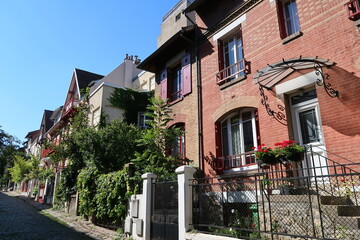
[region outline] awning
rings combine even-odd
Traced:
[[[268,64],[268,66],[256,72],[258,73],[254,75],[254,83],[259,84],[263,87],[267,89],[271,89],[279,82],[288,76],[292,73],[298,70],[305,69],[315,68],[318,66],[322,66],[329,67],[335,64],[328,60],[315,57],[300,57],[299,58],[289,59],[283,59],[282,61],[272,64]]]

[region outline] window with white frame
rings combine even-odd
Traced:
[[[138,115],[138,127],[141,128],[148,128],[148,126],[147,121],[149,120],[148,117],[145,112],[139,112]]]
[[[255,163],[255,159],[253,156],[253,147],[257,146],[257,141],[256,118],[257,113],[255,109],[244,109],[240,111],[231,114],[221,122],[221,141],[222,155],[226,162],[224,162],[224,167],[227,168],[241,167],[247,165]]]
[[[100,117],[101,113],[100,108],[98,108],[94,110],[92,116],[92,124],[93,126],[97,126],[98,125],[100,121]]]
[[[241,34],[241,32],[237,32],[236,34],[232,34],[231,36],[224,39],[218,40],[219,62],[219,71],[217,74],[217,84],[220,85],[245,74],[245,63],[243,51],[243,44]]]

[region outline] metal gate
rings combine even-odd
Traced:
[[[151,240],[171,240],[178,239],[178,185],[177,181],[167,181],[165,182],[157,182],[153,183],[152,209],[151,226]]]

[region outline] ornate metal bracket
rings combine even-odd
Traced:
[[[280,123],[284,125],[287,125],[287,121],[285,113],[285,107],[279,104],[278,104],[277,108],[278,106],[279,111],[275,112],[277,111],[272,110],[268,102],[268,96],[266,95],[265,94],[263,86],[260,84],[259,83],[259,88],[261,99],[262,97],[261,101],[262,105],[264,105],[266,109],[267,113]]]
[[[320,78],[317,79],[316,82],[318,86],[324,86],[324,88],[327,94],[332,98],[339,97],[339,91],[335,90],[330,83],[326,82],[330,79],[330,75],[326,73],[325,74],[323,73],[321,65],[317,63],[315,63],[314,66],[316,75],[320,77]]]

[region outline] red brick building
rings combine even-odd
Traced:
[[[170,97],[160,90],[169,89],[161,75],[166,67],[166,63],[181,53],[191,52],[192,74],[192,93],[177,102],[172,100],[174,116],[175,121],[186,122],[185,127],[186,134],[192,134],[191,141],[186,141],[186,147],[191,146],[198,155],[192,154],[190,159],[199,164],[206,175],[254,170],[257,166],[251,147],[264,144],[272,148],[276,142],[291,139],[302,145],[311,146],[315,152],[340,163],[359,162],[360,149],[356,146],[360,145],[360,103],[358,95],[360,88],[360,63],[359,2],[342,0],[321,0],[317,1],[301,0],[207,0],[195,0],[186,9],[184,15],[196,13],[194,30],[180,32],[166,43],[145,61],[145,65],[151,60],[158,67],[151,69],[157,74],[159,85],[157,89],[159,95]],[[191,129],[186,128],[187,124],[192,125]]]

